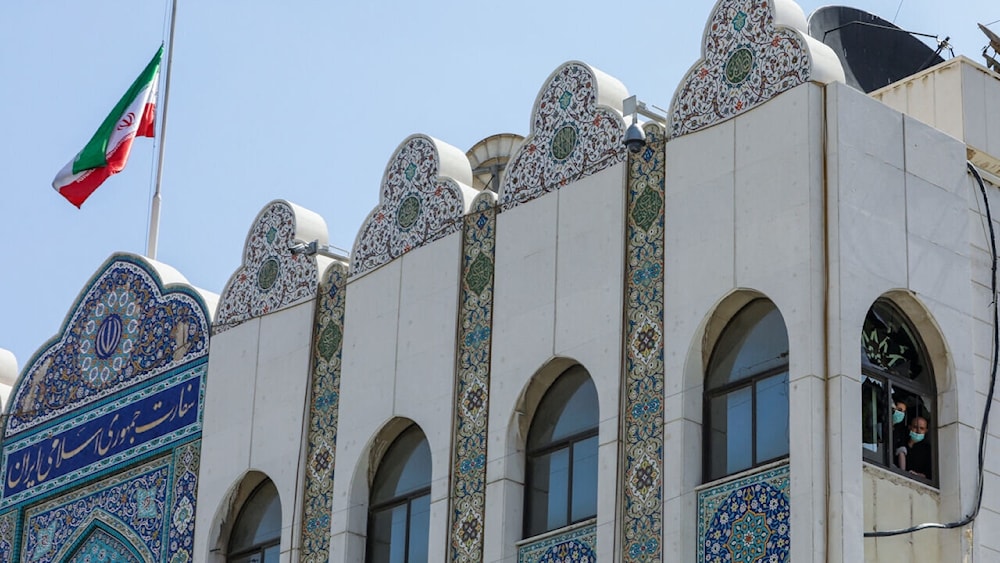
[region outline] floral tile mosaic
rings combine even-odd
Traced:
[[[276,200],[270,203],[259,213],[250,230],[244,247],[242,263],[230,278],[221,294],[212,334],[218,334],[244,322],[315,297],[318,284],[318,269],[315,257],[291,251],[297,243],[318,240],[320,244],[326,244],[325,224],[313,213],[285,201]],[[323,226],[304,233],[300,222]],[[304,215],[308,215],[308,221],[303,221]]]
[[[0,561],[5,563],[13,561],[17,523],[17,512],[13,510],[0,515]]]
[[[20,560],[43,563],[67,560],[91,531],[103,529],[113,531],[120,545],[127,545],[132,553],[137,553],[142,561],[171,562],[180,557],[190,560],[193,537],[194,509],[174,512],[168,499],[189,499],[193,497],[197,478],[190,463],[179,470],[173,465],[173,456],[163,456],[151,462],[29,508],[24,513],[25,524],[22,533]],[[187,446],[192,460],[196,459],[199,443]]]
[[[202,299],[190,287],[180,286],[163,287],[158,274],[142,257],[118,254],[109,258],[81,292],[59,334],[30,361],[11,394],[9,413],[3,436],[10,438],[106,397],[116,394],[208,354],[209,315]]]
[[[190,285],[163,285],[156,268],[142,257],[120,254],[112,256],[83,288],[60,333],[32,361],[16,387],[14,410],[25,415],[9,418],[3,448],[4,483],[0,500],[0,563],[84,561],[184,563],[192,560],[201,428],[208,354],[209,314],[202,298]]]
[[[383,177],[379,203],[363,223],[352,251],[351,276],[361,275],[395,259],[410,251],[461,229],[462,217],[478,192],[472,188],[472,173],[468,160],[463,151],[425,135],[414,135],[404,140],[390,160]]]
[[[843,68],[829,49],[806,34],[806,20],[799,6],[787,0],[721,0],[716,3],[706,27],[700,60],[688,71],[675,92],[669,112],[669,138],[675,138],[732,118],[753,108],[796,86],[811,80],[826,82],[834,80],[843,81]],[[782,10],[775,10],[776,2],[783,3]]]
[[[518,550],[518,563],[597,563],[596,546],[596,524],[592,524],[573,529],[565,533],[546,537],[538,541],[520,546]]]
[[[488,408],[489,402],[494,270],[496,235],[496,218],[495,195],[484,191],[474,201],[472,211],[464,219],[460,324],[458,351],[452,475],[450,561],[463,563],[482,562],[483,556],[485,510]]]
[[[622,512],[623,562],[662,562],[663,441],[664,345],[664,245],[665,131],[653,123],[645,125],[647,144],[642,152],[630,155],[627,199],[624,344],[625,354],[624,377],[624,404],[622,410],[623,473],[624,477]]]
[[[790,558],[790,516],[789,471],[788,464],[700,491],[698,495],[698,563],[787,563]]]
[[[623,161],[626,151],[623,144],[626,125],[620,113],[621,101],[628,93],[619,81],[583,63],[569,61],[554,71],[542,89],[533,108],[530,133],[508,163],[499,192],[501,209],[506,210],[558,189],[562,186]],[[614,102],[616,110],[608,105]]]
[[[305,485],[300,561],[307,563],[323,563],[328,561],[329,552],[333,481],[335,466],[339,410],[341,363],[348,270],[346,265],[336,262],[328,267],[320,284],[313,347],[313,361],[307,443]]]

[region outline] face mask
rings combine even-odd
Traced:
[[[904,421],[905,416],[905,412],[897,410],[893,410],[892,416],[893,424],[898,424]]]
[[[924,434],[917,433],[913,431],[910,431],[910,439],[916,443],[922,441],[924,438]]]

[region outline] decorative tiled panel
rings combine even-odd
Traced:
[[[414,249],[461,229],[461,219],[476,193],[471,187],[472,173],[467,157],[456,148],[425,135],[413,135],[404,140],[390,160],[382,181],[379,204],[366,219],[360,230],[352,252],[351,275],[356,276],[376,268]]]
[[[17,440],[8,440],[3,444],[2,457],[3,492],[0,507],[5,508],[13,504],[22,503],[39,495],[70,486],[95,473],[112,470],[131,459],[152,454],[200,433],[204,400],[204,381],[207,365],[203,360],[199,364],[156,382],[118,400],[110,402]]]
[[[623,540],[622,562],[648,562],[661,561],[663,479],[664,307],[664,246],[665,132],[659,125],[647,124],[644,128],[648,144],[642,152],[630,155],[626,215],[625,313],[624,330],[625,364],[622,414],[623,472],[622,534]]]
[[[573,529],[563,534],[552,535],[531,543],[520,546],[518,550],[518,563],[597,563],[596,546],[596,523]]]
[[[143,258],[127,255],[114,255],[104,264],[86,286],[68,316],[62,330],[45,349],[38,353],[27,368],[12,394],[5,434],[9,438],[140,383],[179,366],[207,355],[209,336],[209,315],[201,298],[189,287],[163,287],[158,274]]]
[[[313,343],[313,366],[305,476],[305,492],[300,560],[306,563],[323,563],[328,562],[330,537],[330,516],[333,499],[332,495],[338,425],[342,346],[343,339],[346,289],[348,268],[336,261],[328,267],[320,285]]]
[[[534,199],[555,190],[568,183],[592,174],[624,160],[626,152],[623,143],[626,126],[620,114],[621,102],[628,93],[617,80],[580,62],[570,62],[564,64],[552,74],[538,96],[533,109],[530,133],[508,164],[499,190],[501,207],[505,210]]]
[[[0,515],[0,563],[12,563],[14,560],[14,546],[17,522],[17,513],[13,510]]]
[[[242,263],[229,280],[221,295],[213,331],[219,333],[246,321],[315,297],[318,283],[318,271],[315,258],[304,253],[293,252],[291,248],[298,243],[318,240],[321,245],[326,243],[325,225],[315,214],[285,201],[278,200],[270,203],[259,213],[246,239]]]
[[[173,489],[177,487],[170,456],[164,456],[146,465],[116,475],[103,481],[73,491],[62,497],[31,507],[25,511],[20,560],[44,563],[67,560],[79,541],[86,538],[95,525],[111,530],[145,561],[166,562],[177,560],[184,561],[184,550],[171,554],[164,541],[175,543],[172,534],[168,540],[168,527],[180,522],[168,512],[171,508],[167,501]],[[178,535],[190,544],[193,528],[185,525]],[[190,549],[185,553],[190,561]]]
[[[168,529],[167,550],[170,558],[164,557],[165,563],[186,563],[193,560],[193,544],[195,525],[195,516],[200,460],[200,448],[201,440],[183,445],[173,451],[173,485],[168,504],[171,508],[165,523]]]
[[[836,80],[843,81],[843,70],[832,51],[806,34],[806,21],[800,7],[790,0],[718,0],[704,32],[701,58],[686,74],[675,93],[671,104],[669,132],[670,138],[681,136],[729,119],[769,100],[781,93],[810,80],[825,82]]]
[[[455,414],[451,493],[451,525],[450,560],[454,562],[481,562],[483,558],[486,476],[488,405],[489,401],[492,315],[496,231],[496,197],[490,192],[483,192],[474,201],[472,211],[464,218],[464,239],[461,276],[462,282],[460,309]]]
[[[789,471],[788,464],[765,471],[703,490],[698,493],[698,563],[746,562],[787,563],[790,557],[790,516]]]
[[[81,544],[68,555],[67,563],[141,563],[139,556],[124,542],[102,527],[95,526],[85,538]]]

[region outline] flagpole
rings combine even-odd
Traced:
[[[147,257],[156,260],[161,197],[161,186],[163,167],[168,105],[174,40],[177,0],[172,0],[172,4],[170,14],[169,41],[166,66],[164,78],[164,88],[159,135],[159,145],[154,195],[151,204],[149,227],[147,243]]]

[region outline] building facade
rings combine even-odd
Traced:
[[[418,133],[403,140],[386,165],[378,204],[361,225],[350,257],[328,253],[326,224],[316,214],[281,199],[266,204],[250,227],[241,264],[218,297],[192,287],[167,266],[132,255],[114,254],[81,292],[61,331],[26,363],[5,410],[2,463],[6,479],[0,506],[0,561],[411,562],[993,561],[1000,558],[1000,482],[992,431],[979,463],[983,418],[996,370],[995,253],[989,209],[997,202],[1000,132],[1000,76],[960,56],[868,96],[847,86],[837,55],[805,33],[806,18],[791,0],[718,0],[706,26],[702,54],[677,87],[667,116],[641,124],[623,113],[626,85],[581,61],[565,62],[541,85],[524,139],[508,136],[489,178],[481,179],[485,157]],[[884,536],[929,522],[945,525]]]

